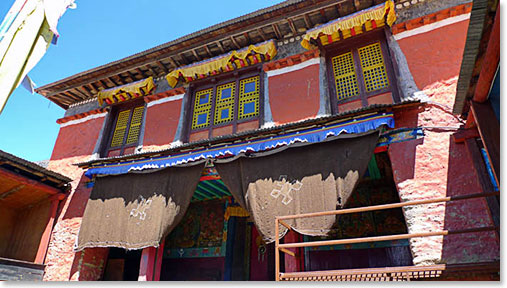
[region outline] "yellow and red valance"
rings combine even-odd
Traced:
[[[386,21],[390,27],[395,22],[396,18],[394,7],[394,2],[389,0],[384,3],[369,8],[337,19],[309,30],[307,32],[303,37],[301,44],[305,49],[313,49],[316,47],[309,41],[319,39],[323,45],[325,45],[354,36],[363,32],[362,27],[364,23],[366,31],[368,31],[385,25]]]
[[[101,106],[105,102],[108,104],[112,104],[144,96],[149,95],[155,87],[153,76],[145,79],[112,88],[107,89],[103,90],[98,93],[98,101]]]
[[[185,66],[179,68],[170,72],[166,77],[168,82],[171,87],[175,87],[181,77],[187,82],[230,71],[272,59],[277,53],[275,42],[270,40],[258,44],[252,45],[242,49],[232,51],[226,54],[215,57]]]

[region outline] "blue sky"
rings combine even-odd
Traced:
[[[130,0],[76,0],[77,8],[73,10],[68,9],[58,23],[58,30],[60,34],[57,45],[50,46],[46,54],[29,75],[38,87],[118,59],[137,53],[207,27],[280,2],[272,0],[240,1],[182,1],[166,0],[152,1]],[[59,130],[56,120],[63,117],[65,111],[39,94],[31,94],[20,85],[12,94],[0,117],[0,149],[31,161],[38,161],[50,158]],[[4,17],[15,0],[1,0],[0,5],[0,18]]]

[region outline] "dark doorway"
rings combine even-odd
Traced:
[[[139,272],[141,256],[142,250],[127,250],[119,248],[109,248],[109,254],[104,273],[103,280],[108,281],[138,281]]]

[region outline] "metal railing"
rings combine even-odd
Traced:
[[[493,226],[456,230],[449,230],[380,236],[345,239],[280,244],[279,235],[280,225],[284,225],[287,229],[292,230],[291,226],[287,224],[284,220],[346,214],[374,211],[426,204],[440,203],[500,195],[498,191],[492,193],[481,193],[458,196],[453,196],[422,200],[409,201],[398,203],[386,204],[337,210],[282,216],[275,217],[275,281],[286,280],[356,280],[363,279],[378,280],[382,279],[395,280],[399,278],[407,277],[417,278],[427,275],[430,277],[436,277],[445,269],[445,265],[419,266],[375,268],[343,270],[299,272],[283,273],[280,272],[280,251],[295,257],[295,253],[287,249],[290,248],[315,247],[329,245],[349,244],[393,240],[407,239],[420,237],[441,236],[456,234],[498,230],[499,228]]]

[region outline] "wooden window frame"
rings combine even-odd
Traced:
[[[327,79],[331,104],[331,110],[333,114],[339,113],[338,105],[348,103],[353,101],[360,100],[363,107],[368,106],[368,98],[375,95],[383,94],[388,92],[392,92],[393,103],[397,103],[400,101],[397,84],[397,79],[394,72],[394,68],[391,59],[390,51],[386,39],[386,27],[362,33],[362,34],[324,46],[319,44],[326,60]],[[363,75],[363,72],[358,53],[358,49],[376,43],[380,43],[383,58],[389,83],[389,86],[375,91],[367,92]],[[335,81],[332,63],[332,58],[348,52],[352,52],[359,92],[359,95],[339,100],[337,98],[337,94],[334,80]]]
[[[146,111],[146,107],[145,102],[141,99],[135,99],[137,100],[130,101],[126,103],[120,103],[111,107],[111,117],[109,117],[106,130],[104,134],[106,136],[102,142],[100,152],[101,150],[101,157],[108,157],[109,152],[111,151],[120,149],[120,153],[118,156],[124,155],[125,149],[138,146],[140,141],[141,133],[144,126],[144,121],[143,121]],[[125,135],[124,134],[122,145],[115,147],[111,147],[111,143],[114,133],[116,126],[119,113],[126,110],[131,110],[127,124]],[[131,125],[133,115],[132,111],[138,107],[143,107],[143,112],[141,116],[141,125],[137,141],[134,143],[129,144],[125,144],[126,140],[128,136]]]
[[[259,122],[259,127],[263,125],[264,113],[264,73],[262,69],[262,63],[258,63],[244,68],[240,70],[233,71],[200,80],[193,81],[189,86],[188,92],[189,100],[186,104],[186,109],[189,113],[185,116],[186,121],[185,130],[185,142],[189,142],[190,134],[198,132],[208,131],[208,139],[212,137],[212,133],[213,129],[233,125],[233,130],[231,134],[236,133],[238,124],[258,120]],[[240,89],[239,84],[241,80],[253,77],[259,76],[259,111],[258,115],[241,119],[238,119],[239,113],[239,93]],[[217,87],[231,82],[235,82],[234,105],[234,117],[232,121],[216,124],[214,125],[216,105],[216,96]],[[192,129],[192,122],[194,115],[196,92],[212,88],[212,95],[210,95],[211,109],[209,118],[210,124],[205,127]]]

